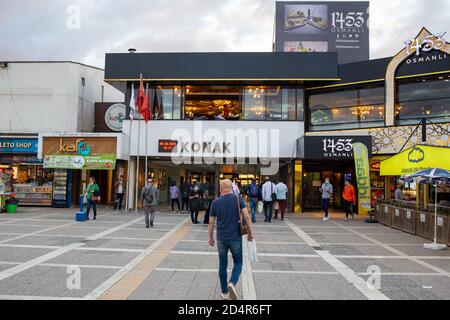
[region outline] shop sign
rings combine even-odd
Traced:
[[[116,155],[89,156],[75,155],[76,156],[64,155],[54,155],[50,156],[44,156],[44,168],[61,169],[78,169],[101,170],[108,170],[115,169],[116,159]]]
[[[60,139],[59,146],[60,146],[59,151],[63,153],[70,152],[75,152],[79,155],[85,155],[87,156],[91,154],[91,148],[84,139],[77,139],[74,144],[65,144],[63,143],[63,139]]]
[[[126,106],[125,105],[120,103],[116,103],[116,104],[111,105],[107,110],[105,114],[105,122],[108,127],[109,128],[114,131],[121,132],[123,127],[123,122],[125,119],[126,110]]]
[[[316,159],[345,160],[343,159],[349,160],[354,158],[353,150],[354,143],[361,143],[367,147],[369,157],[371,157],[372,144],[372,140],[370,136],[305,136],[304,138],[299,140],[300,148],[302,148],[301,144],[303,143],[304,157],[306,159]]]
[[[373,171],[379,171],[380,169],[380,161],[376,160],[378,161],[371,161],[370,166],[370,170]]]
[[[415,55],[420,56],[422,52],[429,52],[432,50],[439,50],[443,49],[446,44],[446,40],[444,39],[445,33],[435,35],[434,34],[426,36],[422,39],[416,38],[412,38],[405,41],[406,49],[406,54],[409,56],[412,50],[415,50]]]
[[[0,163],[9,164],[42,164],[42,160],[38,158],[36,157],[38,156],[26,155],[9,155],[5,156],[0,156]]]
[[[364,144],[360,143],[355,143],[353,146],[355,166],[358,190],[358,196],[361,207],[370,211],[371,207],[371,195],[370,176],[368,154],[368,149]]]
[[[38,139],[32,138],[0,138],[0,153],[37,153],[38,149]]]
[[[418,145],[402,152],[402,153],[396,155],[381,162],[380,175],[383,176],[401,176],[411,174],[421,170],[432,168],[441,168],[446,170],[450,170],[450,152],[450,148],[446,147],[438,147]]]
[[[176,146],[177,146],[178,142],[177,140],[159,140],[158,143],[158,152],[163,153],[171,153]]]
[[[54,137],[43,137],[43,150],[42,152],[44,156],[51,155],[69,155],[92,156],[98,156],[114,154],[116,153],[117,143],[117,137],[73,137],[58,136]]]

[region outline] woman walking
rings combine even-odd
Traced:
[[[354,219],[354,215],[353,211],[352,206],[354,207],[356,204],[356,199],[355,190],[353,186],[351,185],[349,181],[345,181],[344,190],[342,194],[343,199],[344,211],[345,209],[346,216],[344,220],[346,223],[348,220],[348,216],[350,215],[352,216],[352,220]]]
[[[96,182],[94,177],[90,177],[89,179],[89,183],[86,189],[85,193],[87,200],[87,220],[90,220],[89,215],[91,206],[93,209],[94,215],[92,220],[96,220],[97,213],[96,202],[100,200],[99,188]]]
[[[172,184],[170,188],[170,192],[171,202],[172,213],[175,213],[174,206],[175,202],[177,205],[177,213],[181,212],[180,211],[179,192],[179,190],[174,181]]]

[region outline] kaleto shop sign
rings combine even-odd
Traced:
[[[372,140],[370,136],[305,136],[303,141],[304,145],[304,159],[353,159],[353,144],[358,143],[358,142],[364,144],[368,149],[369,153],[369,157],[371,156]]]

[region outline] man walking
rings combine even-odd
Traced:
[[[282,181],[278,181],[280,182],[275,186],[276,197],[279,205],[279,209],[281,217],[281,221],[284,221],[284,218],[286,209],[287,195],[288,189],[286,185]],[[274,220],[278,218],[276,212]]]
[[[143,187],[141,194],[141,199],[145,212],[145,220],[146,228],[152,227],[154,226],[154,222],[156,207],[158,200],[158,190],[154,187],[152,179],[148,179],[148,184]]]
[[[258,203],[258,199],[260,195],[260,190],[257,184],[255,179],[252,179],[252,181],[250,185],[246,188],[245,193],[248,196],[250,208],[252,223],[256,223],[256,207]]]
[[[275,199],[276,201],[275,190],[275,184],[271,181],[269,177],[265,177],[265,182],[262,187],[262,195],[264,206],[265,219],[264,223],[265,222],[271,223],[273,211],[273,203]]]
[[[248,235],[248,242],[253,240],[251,220],[243,198],[234,194],[231,180],[227,179],[220,183],[220,197],[212,202],[210,214],[210,222],[208,227],[209,241],[209,246],[214,246],[214,227],[217,219],[217,245],[219,260],[219,276],[221,288],[221,297],[225,300],[231,299],[236,301],[237,297],[236,287],[242,270],[243,259],[242,242],[242,238],[240,234],[240,226],[239,221],[247,224],[249,232]],[[231,277],[229,282],[227,282],[228,251],[232,252],[233,266]]]
[[[321,198],[321,205],[322,209],[324,212],[324,216],[323,221],[325,221],[329,220],[329,205],[330,199],[333,193],[333,187],[331,183],[329,182],[329,178],[326,178],[319,191],[322,193]]]
[[[114,188],[115,193],[114,208],[115,212],[116,211],[118,206],[120,212],[121,210],[122,212],[122,207],[124,196],[124,195],[126,192],[126,184],[124,181],[124,177],[122,174],[116,182]]]
[[[181,211],[181,213],[184,213],[186,207],[186,213],[188,213],[190,209],[189,206],[189,199],[191,188],[186,178],[184,180],[180,188],[182,200]]]

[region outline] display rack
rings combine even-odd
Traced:
[[[16,195],[15,197],[19,200],[19,205],[24,206],[52,206],[52,185],[42,186],[37,186],[26,184],[14,184],[14,191]]]

